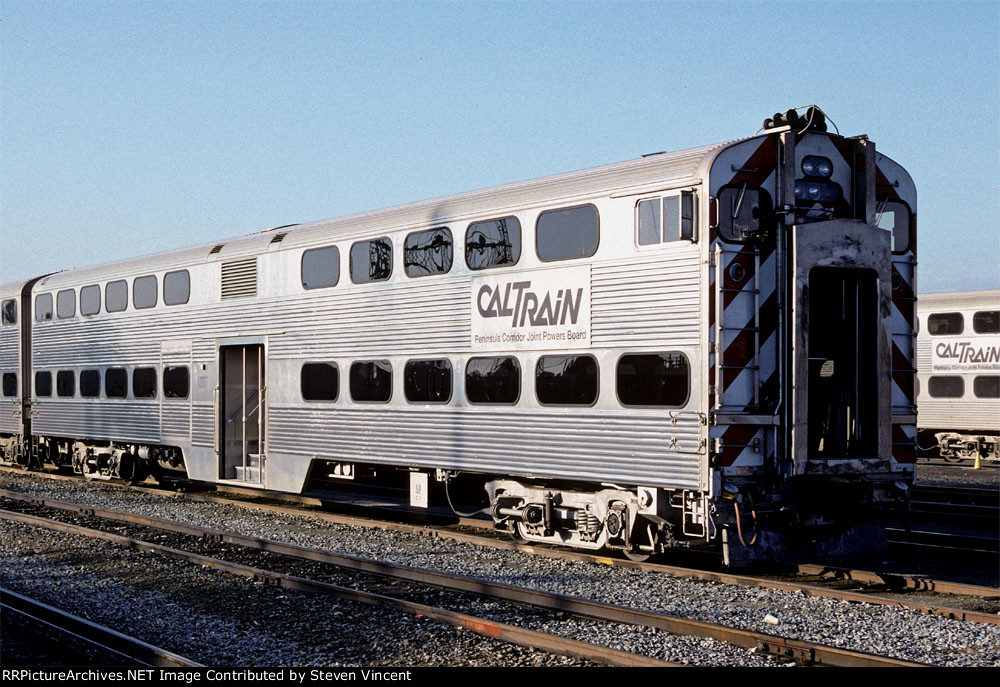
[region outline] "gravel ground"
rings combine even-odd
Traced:
[[[850,603],[792,593],[670,577],[659,572],[603,567],[394,532],[332,524],[307,517],[257,513],[239,507],[187,502],[168,495],[140,494],[109,485],[55,481],[30,475],[0,474],[0,485],[45,497],[91,503],[97,507],[120,510],[355,555],[484,578],[509,584],[562,593],[695,619],[937,665],[960,666],[1000,666],[1000,627],[954,621],[876,605]],[[768,614],[778,619],[777,626],[764,622]]]
[[[935,460],[931,462],[919,462],[916,469],[916,485],[935,485],[955,487],[981,488],[986,489],[991,488],[1000,490],[1000,468],[993,464],[986,464],[981,470],[972,470],[972,462],[968,461],[958,464],[947,463],[941,460]]]

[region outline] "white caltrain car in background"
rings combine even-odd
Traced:
[[[980,458],[985,461],[1000,461],[1000,290],[921,294],[917,311],[919,323],[918,346],[918,415],[919,443],[921,447],[934,450],[942,457],[953,460]]]
[[[813,552],[810,541],[850,551],[880,547],[879,528],[858,519],[868,506],[900,501],[914,472],[916,425],[914,394],[916,190],[907,172],[863,137],[830,132],[820,110],[770,118],[754,137],[325,221],[287,227],[176,251],[60,273],[3,288],[0,370],[10,421],[0,427],[0,450],[9,462],[58,464],[90,477],[136,479],[173,470],[194,480],[300,493],[326,481],[407,484],[417,506],[440,500],[491,513],[498,527],[518,538],[590,549],[619,549],[637,558],[678,546],[719,545],[730,564]]]

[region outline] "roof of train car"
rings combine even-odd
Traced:
[[[1000,307],[1000,289],[988,290],[918,294],[917,307],[919,313],[950,308],[993,308]]]
[[[278,230],[286,234],[279,245],[279,249],[317,245],[334,240],[373,238],[381,231],[424,228],[475,215],[484,219],[501,216],[525,207],[558,202],[572,203],[574,199],[604,192],[638,192],[662,189],[667,181],[682,185],[687,180],[694,180],[707,173],[708,166],[718,151],[740,140],[736,140],[669,153],[658,153],[618,163],[472,191],[336,218],[272,229],[174,250],[87,267],[58,272],[41,279],[35,287],[47,290],[88,280],[117,279],[204,262],[266,253]],[[221,243],[223,247],[217,254],[209,255],[210,250]]]

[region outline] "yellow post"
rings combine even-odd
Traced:
[[[974,466],[970,469],[975,470],[982,470],[981,461],[981,457],[980,453],[977,448],[974,462]]]

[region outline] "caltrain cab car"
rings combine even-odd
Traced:
[[[949,460],[976,459],[983,461],[1000,461],[1000,290],[922,294],[919,302],[918,369],[919,391],[918,436],[920,448]]]
[[[518,539],[646,557],[674,547],[717,546],[729,564],[884,547],[883,532],[859,514],[904,497],[916,456],[915,345],[916,190],[908,174],[865,137],[830,132],[825,114],[815,107],[778,114],[749,138],[314,223],[289,226],[162,254],[49,275],[33,282],[23,296],[17,327],[30,334],[21,372],[35,383],[17,388],[32,421],[9,433],[2,458],[27,464],[54,463],[93,479],[180,475],[192,480],[299,493],[328,484],[404,484],[418,508],[448,502],[454,509],[487,513],[501,530]],[[6,337],[1,369],[14,359],[14,337]]]

